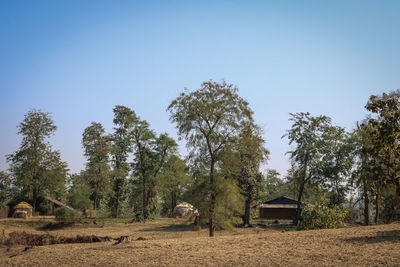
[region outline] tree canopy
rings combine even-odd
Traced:
[[[34,109],[28,112],[18,127],[18,134],[22,135],[22,140],[19,149],[14,153],[6,157],[10,165],[10,170],[13,176],[13,183],[18,189],[21,196],[31,202],[35,212],[38,208],[38,204],[39,198],[49,195],[57,197],[61,197],[65,192],[66,175],[68,170],[65,162],[61,161],[60,152],[56,150],[52,150],[51,144],[45,140],[53,135],[57,128],[49,113],[42,112]]]
[[[242,124],[253,121],[252,115],[253,113],[249,107],[248,102],[241,98],[237,93],[238,89],[234,86],[225,82],[219,83],[213,81],[203,82],[199,89],[192,92],[185,91],[172,101],[168,108],[170,112],[170,120],[176,124],[178,131],[178,135],[186,139],[188,145],[192,150],[192,155],[196,155],[205,159],[208,164],[209,171],[210,195],[209,218],[209,232],[210,236],[214,236],[214,216],[216,197],[217,193],[215,179],[215,169],[216,165],[220,160],[221,153],[226,146],[233,141],[234,137],[238,135]]]

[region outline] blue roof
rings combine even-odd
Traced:
[[[297,204],[298,202],[298,201],[282,196],[281,197],[275,198],[275,199],[264,202],[262,203],[265,204]]]

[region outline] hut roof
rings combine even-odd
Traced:
[[[293,199],[283,196],[276,198],[262,203],[256,206],[259,208],[297,208],[297,205],[299,202]],[[305,205],[301,203],[300,204],[302,208]]]
[[[26,202],[21,202],[14,207],[15,208],[30,209],[34,208],[28,203]]]

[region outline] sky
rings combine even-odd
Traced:
[[[315,116],[322,115],[330,116],[335,124],[350,130],[368,114],[364,107],[370,95],[400,89],[400,1],[173,1],[72,1],[0,1],[0,170],[8,170],[7,155],[17,151],[22,137],[17,134],[17,126],[31,108],[51,113],[58,128],[54,136],[49,140],[53,147],[61,152],[62,160],[67,162],[71,173],[79,172],[86,165],[81,142],[83,130],[93,121],[102,123],[108,132],[112,132],[113,106],[118,105],[129,106],[142,119],[147,120],[157,133],[166,132],[177,139],[176,127],[169,121],[168,104],[186,88],[196,91],[203,82],[211,79],[218,82],[223,79],[239,87],[239,95],[249,102],[257,123],[262,127],[266,146],[270,151],[270,160],[262,167],[277,169],[283,176],[290,165],[286,153],[290,148],[287,140],[281,138],[290,127],[289,113],[308,112]],[[187,152],[184,141],[180,141],[180,153],[184,157]]]

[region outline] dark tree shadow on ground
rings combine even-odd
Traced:
[[[176,224],[172,225],[164,226],[150,228],[142,229],[138,231],[145,232],[154,232],[152,231],[161,232],[178,232],[193,231],[193,224]]]
[[[47,231],[58,230],[66,228],[69,228],[73,226],[75,224],[73,223],[69,223],[60,222],[56,223],[48,223],[40,227],[37,227],[36,230],[43,231]]]
[[[369,236],[355,237],[344,239],[344,241],[352,243],[370,243],[391,242],[400,242],[400,230],[393,230],[389,231],[379,231],[376,236]]]

